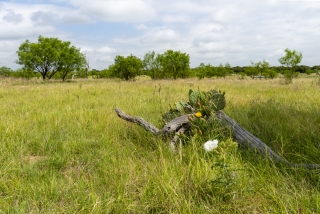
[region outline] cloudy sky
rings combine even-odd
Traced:
[[[266,0],[262,1],[252,0],[0,0],[0,67],[5,66],[16,69],[21,66],[14,64],[17,57],[16,52],[20,44],[28,39],[32,42],[36,42],[39,35],[47,37],[56,37],[64,41],[69,41],[84,52],[89,60],[91,68],[100,69],[108,68],[113,62],[116,55],[126,56],[131,54],[143,58],[144,54],[150,51],[161,53],[169,49],[184,52],[190,54],[191,67],[196,67],[202,62],[206,64],[218,65],[228,62],[233,66],[240,66],[249,65],[251,61],[255,62],[266,60],[272,65],[279,65],[278,58],[283,57],[285,48],[293,49],[303,53],[302,64],[311,66],[320,64],[320,0]]]

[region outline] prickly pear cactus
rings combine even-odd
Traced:
[[[207,92],[207,97],[210,104],[212,110],[214,111],[218,111],[224,109],[224,108],[226,104],[225,94],[223,91],[222,93],[219,91],[213,90],[211,90]]]
[[[201,92],[197,90],[194,90],[190,89],[189,92],[189,100],[187,103],[183,101],[182,101],[175,103],[174,107],[170,107],[170,110],[163,115],[162,117],[164,122],[166,123],[172,120],[177,117],[181,116],[185,114],[190,114],[191,112],[189,108],[186,108],[186,105],[190,105],[194,110],[196,112],[200,112],[203,117],[208,117],[215,112],[221,110],[225,107],[226,103],[225,97],[225,93],[215,90],[211,90],[207,92]]]

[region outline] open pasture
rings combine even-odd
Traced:
[[[187,79],[154,81],[144,78],[131,82],[111,80],[76,80],[69,82],[0,79],[0,213],[320,213],[320,173],[301,169],[291,169],[276,165],[251,152],[241,148],[227,154],[234,169],[230,186],[220,185],[218,189],[212,181],[216,173],[213,168],[213,155],[203,151],[203,142],[196,142],[183,146],[177,155],[170,152],[168,144],[169,140],[153,136],[134,124],[130,124],[118,118],[114,111],[115,106],[129,114],[142,117],[158,127],[162,127],[161,114],[165,112],[176,102],[187,99],[189,88],[205,91],[212,89],[219,89],[226,92],[227,106],[224,111],[232,118],[259,138],[287,160],[298,163],[320,163],[320,86],[317,77],[294,79],[293,84],[287,85],[283,84],[281,79],[263,80],[239,79],[232,76],[225,79]],[[220,141],[230,141],[230,136],[217,136]]]

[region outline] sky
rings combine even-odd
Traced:
[[[320,64],[320,0],[265,0],[261,1],[253,0],[0,0],[0,65],[16,69],[22,67],[14,62],[18,59],[16,52],[21,44],[27,40],[31,42],[37,42],[39,36],[58,38],[63,41],[68,41],[85,53],[91,69],[106,69],[113,63],[116,55],[127,56],[131,54],[143,59],[144,55],[150,51],[162,54],[169,49],[189,54],[191,67],[197,67],[201,63],[215,65],[229,63],[233,66],[244,66],[264,60],[268,61],[272,67],[280,65],[278,59],[285,55],[284,49],[295,50],[302,53],[303,57],[301,64],[311,66]]]

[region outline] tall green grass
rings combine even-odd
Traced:
[[[254,153],[241,148],[224,153],[232,168],[232,185],[228,187],[212,182],[217,175],[217,170],[213,167],[214,153],[205,153],[202,146],[205,140],[196,140],[184,146],[175,155],[171,152],[168,145],[169,139],[153,136],[134,124],[127,123],[116,116],[113,108],[118,107],[130,115],[137,115],[149,121],[158,127],[162,127],[161,115],[175,102],[186,99],[189,88],[204,90],[219,89],[226,92],[227,106],[225,110],[227,114],[270,146],[279,154],[291,162],[302,162],[319,163],[320,123],[320,88],[315,78],[305,78],[295,79],[293,84],[285,85],[279,79],[271,80],[241,80],[231,77],[226,79],[182,80],[165,80],[153,81],[146,79],[141,79],[134,82],[127,82],[108,80],[78,80],[66,83],[1,79],[0,89],[0,213],[316,213],[320,212],[319,173],[300,169],[291,169],[278,166]],[[222,142],[230,142],[230,135],[219,136],[218,130],[213,130],[211,137],[217,137]]]

